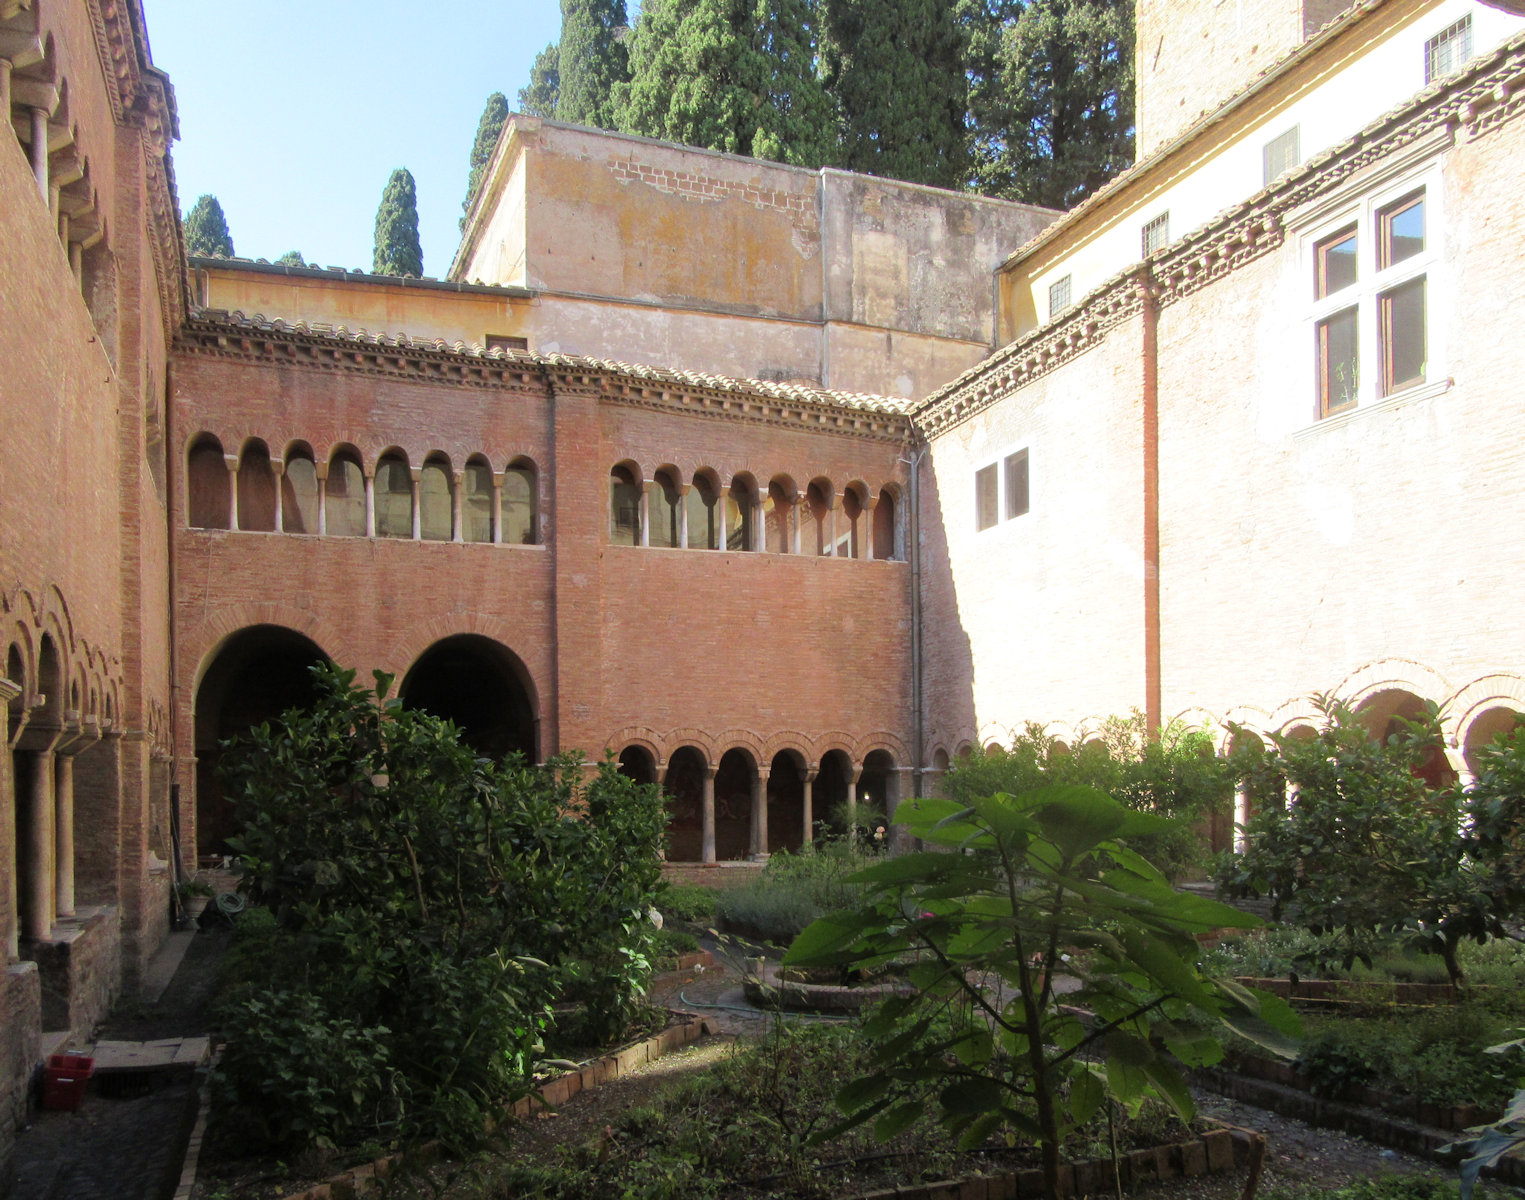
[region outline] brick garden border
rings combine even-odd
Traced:
[[[1422,1005],[1454,1004],[1462,995],[1449,984],[1344,980],[1299,979],[1295,982],[1283,977],[1246,977],[1236,977],[1236,983],[1274,994],[1291,1002]],[[1484,995],[1494,990],[1492,984],[1466,988],[1466,995]]]

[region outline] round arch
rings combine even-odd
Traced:
[[[703,794],[709,764],[704,749],[684,743],[673,750],[669,757],[663,779],[663,790],[666,797],[667,821],[667,856],[669,861],[688,862],[702,862],[703,812]]]
[[[449,636],[433,643],[418,656],[402,680],[399,694],[404,705],[454,722],[461,729],[462,739],[477,754],[500,759],[512,753],[521,753],[528,762],[539,762],[539,708],[533,680],[521,659],[500,642],[480,634],[466,633]]]

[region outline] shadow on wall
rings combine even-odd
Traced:
[[[949,760],[956,758],[960,745],[974,738],[977,726],[972,687],[973,666],[971,641],[960,623],[957,591],[950,567],[944,512],[929,449],[922,457],[919,467],[920,501],[919,524],[922,609],[921,616],[922,638],[923,755],[926,766],[946,768]],[[931,790],[936,775],[932,775],[924,790]]]

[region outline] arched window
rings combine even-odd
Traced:
[[[699,472],[694,476],[692,485],[685,499],[687,527],[687,547],[699,549],[719,549],[721,533],[720,522],[722,516],[718,486],[709,472]]]
[[[630,464],[619,464],[612,469],[610,480],[610,542],[615,545],[635,546],[640,544],[640,530],[641,486]]]
[[[187,462],[187,520],[190,527],[224,529],[229,527],[230,490],[227,465],[220,442],[209,434],[202,434],[195,439],[189,451]]]
[[[778,477],[770,482],[767,495],[763,503],[765,530],[765,550],[776,553],[791,553],[794,548],[794,528],[793,517],[797,494],[792,481],[785,477]]]
[[[806,506],[810,519],[810,537],[806,551],[820,557],[830,555],[833,550],[832,516],[833,496],[830,481],[818,478],[808,486],[806,494]]]
[[[453,501],[450,462],[442,456],[429,456],[420,474],[419,505],[419,519],[420,535],[423,539],[449,541],[453,535]]]
[[[888,489],[882,489],[873,511],[873,557],[882,560],[890,560],[896,558],[896,500],[894,494]]]
[[[864,552],[866,527],[864,495],[866,490],[862,484],[856,483],[848,487],[842,497],[842,514],[847,529],[838,529],[839,542],[838,555],[856,559],[867,557]]]
[[[682,495],[676,471],[670,468],[662,468],[656,472],[653,486],[648,494],[649,545],[664,548],[677,548],[681,546],[680,529]]]
[[[493,541],[493,481],[491,467],[479,458],[474,458],[468,462],[464,472],[462,508],[463,541],[484,543]]]
[[[296,445],[288,450],[281,485],[282,530],[289,533],[314,534],[319,530],[318,509],[318,484],[312,450],[304,445]]]
[[[505,473],[502,498],[503,542],[514,544],[536,544],[538,539],[536,495],[537,491],[537,474],[533,463],[525,459],[516,459]]]
[[[734,478],[726,497],[725,520],[725,548],[735,551],[752,551],[755,547],[755,514],[757,506],[757,484],[749,474],[742,473]]]
[[[275,531],[275,482],[269,452],[265,443],[258,439],[250,439],[243,448],[237,473],[238,517],[237,525],[240,530],[270,532]]]
[[[366,509],[365,482],[358,454],[351,449],[340,449],[332,455],[325,485],[325,501],[324,528],[327,536],[358,537],[366,535]]]
[[[393,538],[412,538],[412,477],[406,459],[394,451],[383,456],[378,463],[374,486],[375,528],[377,536]]]

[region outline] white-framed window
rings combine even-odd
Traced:
[[[1263,186],[1267,186],[1296,167],[1300,161],[1300,126],[1293,127],[1267,142],[1263,148]]]
[[[1169,244],[1169,214],[1168,210],[1154,217],[1143,226],[1141,232],[1141,240],[1142,258],[1147,258],[1158,251],[1163,249]]]
[[[1027,514],[1030,510],[1029,447],[1024,447],[1005,454],[999,458],[980,467],[975,474],[976,531],[983,531],[1001,523]]]
[[[1425,42],[1425,79],[1426,85],[1459,69],[1472,57],[1472,20],[1470,12]]]
[[[1431,318],[1442,283],[1441,255],[1443,228],[1439,171],[1433,168],[1394,180],[1326,214],[1304,235],[1301,265],[1311,298],[1308,322],[1313,364],[1314,415],[1319,420],[1405,393],[1441,378],[1435,323]]]
[[[1067,274],[1049,286],[1049,319],[1053,320],[1072,305],[1072,275]]]

